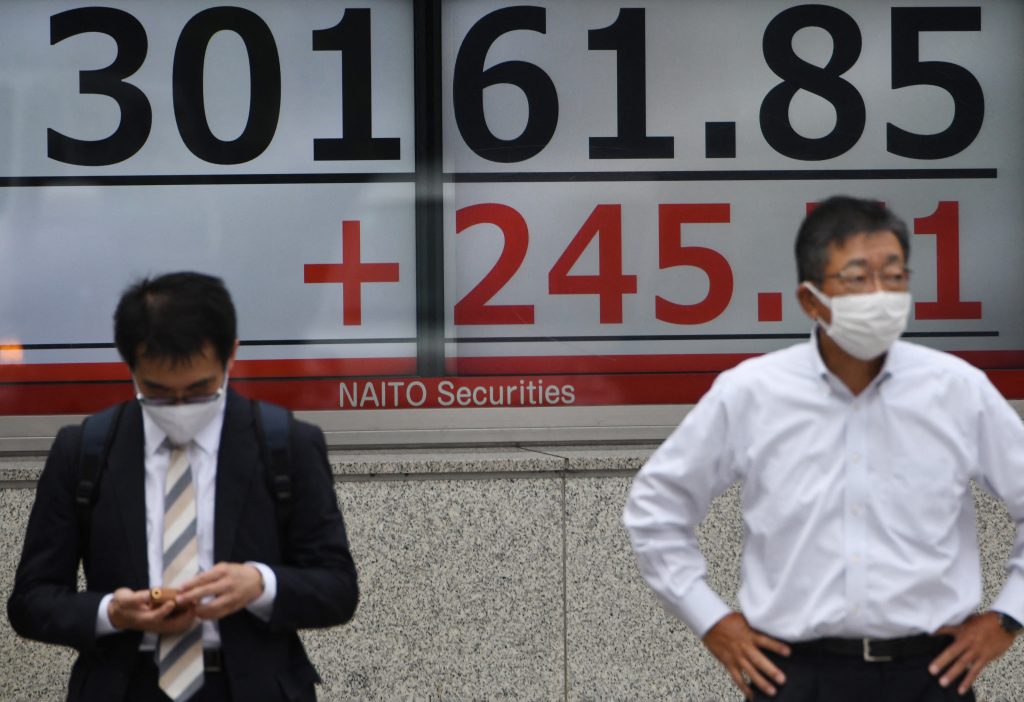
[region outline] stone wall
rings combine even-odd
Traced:
[[[655,446],[434,449],[332,453],[337,492],[347,523],[364,595],[355,619],[348,626],[303,634],[323,681],[320,700],[671,700],[687,702],[740,699],[724,671],[685,628],[660,609],[638,574],[619,518],[632,476]],[[4,617],[0,623],[0,701],[61,700],[72,652],[17,639]],[[8,596],[42,459],[0,458],[0,596]],[[701,533],[713,587],[734,603],[740,550],[739,492],[735,486],[715,502]],[[1001,504],[977,494],[986,598],[1000,585],[1014,530]],[[1024,646],[1019,641],[1009,655],[986,671],[977,687],[980,701],[1007,702],[1024,699]]]

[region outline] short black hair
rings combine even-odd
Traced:
[[[896,236],[902,249],[905,261],[909,261],[910,247],[908,231],[905,223],[878,201],[841,195],[831,197],[819,203],[805,218],[798,231],[795,247],[799,283],[807,281],[820,285],[830,256],[829,247],[833,243],[840,247],[851,236],[861,233],[874,233],[890,231]]]
[[[175,363],[184,361],[201,351],[208,342],[212,345],[221,363],[226,365],[237,337],[236,313],[230,295],[220,278],[196,272],[173,272],[153,278],[143,278],[126,289],[122,295],[114,314],[114,333],[117,349],[129,368],[134,369],[140,347],[148,358],[168,359]]]

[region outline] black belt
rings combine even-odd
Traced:
[[[906,658],[937,654],[946,648],[954,639],[949,636],[932,636],[923,634],[909,637],[890,639],[865,639],[825,638],[789,644],[793,655],[856,657],[868,662],[886,662]]]

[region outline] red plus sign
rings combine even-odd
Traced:
[[[342,262],[337,264],[304,264],[304,283],[340,283],[343,287],[343,325],[361,325],[361,287],[363,283],[380,282],[399,282],[399,263],[362,263],[360,256],[360,221],[342,221]]]

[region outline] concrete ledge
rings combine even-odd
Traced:
[[[483,448],[425,449],[331,452],[329,457],[335,475],[354,477],[372,475],[413,475],[447,473],[481,473],[490,474],[557,471],[563,469],[565,461],[558,457],[547,455],[541,452],[512,447],[491,449]]]
[[[689,405],[650,405],[646,406],[604,406],[570,407],[387,410],[299,411],[295,416],[321,426],[331,448],[412,446],[503,445],[560,443],[661,442],[689,409]],[[85,415],[0,416],[0,455],[46,454],[60,426],[81,423]]]
[[[361,449],[329,452],[329,459],[334,475],[345,480],[371,479],[375,476],[412,476],[457,474],[491,476],[505,473],[518,474],[560,472],[617,472],[638,470],[658,444],[651,443],[597,448],[590,446],[539,445],[526,447],[457,447],[453,448],[425,447],[402,449]],[[42,456],[0,456],[0,483],[15,481],[36,481],[41,473],[46,458]]]
[[[640,406],[551,407],[541,408],[381,410],[296,412],[296,416],[322,427],[330,448],[341,450],[405,447],[416,449],[432,446],[535,446],[572,444],[612,450],[612,445],[634,443],[647,444],[661,442],[677,425],[692,405],[649,405]],[[46,455],[60,426],[81,422],[85,415],[0,416],[0,456]],[[1010,404],[1024,417],[1024,400],[1011,400]]]

